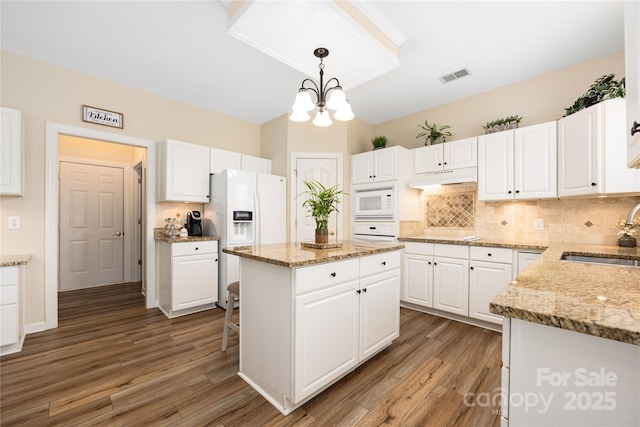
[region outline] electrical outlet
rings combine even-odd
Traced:
[[[544,229],[544,222],[542,218],[538,218],[534,220],[534,230],[539,231],[545,230]]]
[[[11,229],[20,229],[21,227],[21,217],[19,216],[9,216],[8,219],[8,228]]]

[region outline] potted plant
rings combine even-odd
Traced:
[[[339,212],[338,206],[340,202],[340,195],[345,193],[336,187],[338,186],[326,187],[320,182],[314,180],[312,181],[303,181],[307,189],[304,193],[309,197],[303,202],[302,206],[307,208],[309,213],[314,219],[316,224],[315,237],[315,243],[324,244],[328,243],[328,223],[329,217],[332,212]]]
[[[448,125],[446,125],[439,127],[435,124],[429,125],[426,119],[424,125],[419,125],[417,126],[424,130],[417,135],[416,134],[416,138],[426,137],[425,141],[425,145],[430,145],[438,143],[444,143],[446,140],[446,138],[452,136],[451,132],[446,129],[452,128]]]
[[[567,116],[589,107],[607,99],[620,98],[625,98],[625,77],[619,80],[615,80],[615,74],[610,74],[608,75],[604,75],[594,81],[586,93],[577,99],[572,106],[565,108],[565,113],[563,117]]]
[[[387,140],[386,136],[377,136],[373,138],[372,137],[371,142],[374,148],[374,150],[376,149],[385,148],[387,144]]]
[[[624,219],[615,224],[618,229],[619,229],[618,234],[620,237],[618,240],[618,246],[625,247],[637,247],[637,239],[633,236],[637,233],[635,228],[640,228],[640,221],[636,221],[628,225]]]
[[[488,122],[481,126],[485,129],[485,133],[488,134],[505,130],[516,129],[518,125],[522,119],[522,116],[515,115]]]

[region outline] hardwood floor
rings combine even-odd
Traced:
[[[217,309],[169,320],[157,309],[145,310],[139,284],[126,284],[62,293],[59,299],[59,328],[27,336],[22,352],[0,358],[0,424],[4,426],[86,425],[133,426],[263,426],[371,426],[375,425],[438,426],[499,426],[499,400],[491,402],[500,391],[501,334],[472,326],[405,309],[401,310],[401,333],[394,343],[362,366],[285,418],[280,413],[236,375],[238,366],[238,336],[231,333],[227,353],[220,352],[224,311]]]

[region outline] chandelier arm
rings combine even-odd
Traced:
[[[317,100],[320,100],[321,95],[320,90],[320,89],[316,83],[311,79],[306,79],[302,80],[301,86],[299,90],[312,91],[316,94]],[[310,82],[313,86],[314,87],[306,87],[304,86],[306,82]]]
[[[342,88],[338,79],[334,77],[328,80],[322,89],[326,97],[330,90],[339,89],[337,88],[342,89]],[[329,88],[329,84],[335,81],[335,86]]]

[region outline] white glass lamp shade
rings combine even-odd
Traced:
[[[306,111],[302,110],[298,110],[294,109],[289,117],[291,121],[298,122],[304,122],[310,119],[311,117]]]
[[[313,121],[313,124],[319,127],[326,127],[331,126],[332,122],[327,111],[318,111]]]
[[[299,110],[305,112],[310,111],[315,108],[315,104],[312,101],[310,96],[308,92],[304,90],[300,90],[296,96],[295,102],[292,108],[294,111]]]
[[[345,102],[345,106],[334,113],[334,117],[336,120],[343,121],[347,121],[352,120],[355,116],[351,109],[350,105],[346,100]]]
[[[335,89],[330,92],[329,98],[325,107],[332,110],[340,110],[344,108],[348,104],[346,100],[346,96],[343,90],[339,89]]]

